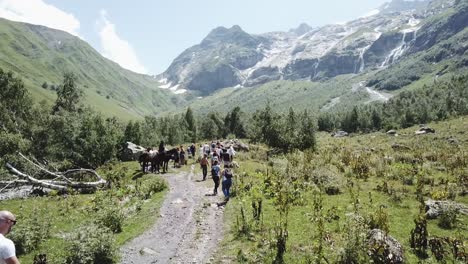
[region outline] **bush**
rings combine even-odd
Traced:
[[[26,254],[38,248],[43,241],[49,237],[50,233],[50,223],[49,219],[46,215],[44,210],[34,210],[30,216],[21,217],[22,221],[17,224],[13,230],[10,236],[11,240],[15,243],[16,251],[18,255]]]
[[[88,224],[77,229],[75,233],[71,234],[69,241],[71,241],[66,250],[66,263],[71,264],[90,264],[94,263],[107,264],[116,262],[117,250],[112,233],[109,229],[93,224]]]
[[[449,209],[441,214],[439,219],[438,226],[445,229],[451,229],[455,227],[457,220],[457,216],[458,212],[456,209],[452,208]]]
[[[122,231],[122,228],[125,217],[118,203],[113,200],[112,201],[112,197],[108,197],[105,192],[98,192],[93,200],[94,204],[92,209],[96,212],[97,217],[95,219],[96,224],[103,227],[107,228],[114,233],[118,233]]]
[[[108,228],[114,233],[118,233],[122,231],[122,228],[125,217],[122,211],[119,207],[114,205],[115,206],[111,206],[103,208],[99,211],[97,219],[97,223],[103,226]]]
[[[143,199],[149,199],[154,194],[163,191],[167,186],[166,182],[161,178],[157,177],[156,177],[143,181],[141,184],[138,191],[139,192],[139,196]]]

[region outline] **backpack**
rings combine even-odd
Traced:
[[[231,170],[227,169],[226,169],[224,174],[226,175],[224,175],[227,179],[231,179],[233,177],[232,172]]]
[[[219,170],[219,166],[212,166],[211,171],[213,177],[220,177],[218,176],[219,174],[218,175]]]

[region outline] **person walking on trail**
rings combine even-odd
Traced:
[[[232,185],[232,172],[230,169],[226,168],[225,168],[222,173],[223,178],[222,183],[222,190],[225,197],[225,200],[228,201],[230,196],[230,189]]]
[[[194,158],[195,160],[196,150],[195,143],[191,143],[193,144],[190,146],[190,152],[192,156],[192,158]]]
[[[11,232],[12,227],[16,224],[16,218],[11,212],[7,211],[0,211],[0,263],[13,264],[18,264],[20,263],[16,256],[16,252],[14,243],[9,239],[4,236]]]
[[[200,162],[201,160],[204,156],[204,154],[206,154],[204,150],[204,147],[201,143],[200,146],[198,156],[197,162]]]
[[[182,146],[180,146],[180,151],[179,156],[180,158],[179,163],[179,167],[180,167],[184,165],[185,165],[185,159],[186,155],[184,149],[184,147]]]
[[[213,165],[211,168],[212,178],[214,182],[214,188],[213,195],[217,195],[217,191],[220,183],[220,171],[221,169],[219,165],[218,164],[218,160],[215,160]]]
[[[211,154],[211,166],[213,166],[215,161],[218,161],[218,164],[220,160],[218,155],[216,151],[213,151]]]
[[[203,177],[203,181],[207,180],[206,179],[207,174],[207,170],[209,162],[208,159],[207,154],[204,154],[203,158],[200,160],[200,164],[202,171]]]
[[[231,167],[231,157],[228,152],[227,149],[223,149],[221,156],[221,160],[223,161],[224,167],[224,168],[228,168]]]
[[[231,147],[230,145],[228,149],[228,153],[230,156],[230,161],[232,162],[234,157],[236,153],[236,152],[233,147],[232,144]]]

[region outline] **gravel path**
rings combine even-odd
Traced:
[[[218,207],[217,202],[222,201],[222,195],[214,196],[208,196],[212,193],[213,183],[210,177],[204,182],[200,182],[201,175],[194,176],[194,164],[189,172],[180,172],[176,174],[169,173],[162,176],[168,181],[170,189],[160,211],[161,216],[157,221],[154,226],[125,245],[121,249],[122,263],[133,263],[137,264],[152,263],[208,263],[214,261],[212,255],[223,236],[223,207]]]

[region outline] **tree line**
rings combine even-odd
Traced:
[[[117,157],[124,143],[128,141],[145,146],[157,146],[161,140],[170,145],[226,138],[251,138],[257,142],[262,142],[286,152],[296,148],[304,149],[315,146],[315,135],[316,123],[307,112],[297,115],[291,107],[288,114],[274,113],[269,105],[250,116],[237,107],[223,115],[218,112],[212,112],[205,115],[196,115],[189,106],[184,113],[159,117],[147,116],[142,120],[135,120],[125,123],[115,118],[107,118],[82,103],[83,91],[78,87],[76,76],[72,73],[65,73],[62,84],[57,86],[55,101],[51,106],[44,101],[34,105],[32,98],[21,79],[0,69],[0,163],[10,162],[18,168],[22,168],[17,152],[25,153],[36,158],[39,162],[53,166],[60,170],[74,167],[95,168]]]
[[[236,107],[224,115],[219,112],[212,112],[205,115],[196,115],[189,106],[184,113],[159,117],[147,116],[142,120],[136,120],[125,123],[115,118],[105,117],[82,103],[83,92],[77,85],[77,79],[73,73],[64,74],[63,83],[56,88],[57,99],[51,106],[44,101],[35,104],[20,78],[15,77],[11,72],[5,72],[0,69],[0,163],[10,162],[21,168],[21,164],[16,164],[18,151],[29,154],[43,163],[52,163],[58,169],[67,169],[72,167],[95,168],[117,157],[124,143],[128,141],[145,146],[157,146],[161,140],[172,146],[188,143],[225,138],[247,138],[254,142],[263,143],[285,154],[293,150],[315,149],[317,144],[315,136],[316,130],[329,131],[340,129],[350,132],[365,132],[404,127],[427,122],[446,119],[450,117],[468,114],[468,76],[455,77],[445,82],[436,82],[430,86],[425,86],[420,89],[402,92],[385,103],[377,103],[354,107],[351,111],[338,113],[320,113],[317,118],[307,111],[298,113],[291,107],[287,113],[276,113],[269,104],[251,114],[244,113],[240,107]]]
[[[341,129],[350,132],[365,132],[403,128],[418,124],[424,124],[433,121],[437,121],[444,120],[449,118],[468,114],[468,75],[452,77],[449,81],[435,82],[428,86],[426,85],[419,89],[404,91],[384,103],[376,103],[359,106],[355,106],[351,111],[335,113],[324,112],[319,115],[318,122],[318,128],[322,131],[332,131],[337,129]]]

